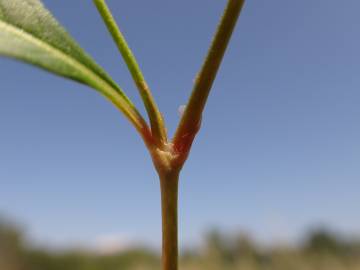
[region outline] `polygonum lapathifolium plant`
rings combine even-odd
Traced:
[[[162,221],[163,238],[162,243],[162,270],[178,270],[177,206],[179,173],[188,156],[193,141],[200,128],[202,114],[212,85],[245,0],[228,0],[226,7],[202,67],[195,81],[192,93],[183,111],[179,125],[172,139],[168,137],[164,120],[159,110],[135,58],[104,0],[93,0],[123,58],[136,85],[147,112],[149,123],[142,116],[132,102],[115,82],[74,40],[44,6],[40,0],[0,0],[0,55],[26,62],[61,76],[80,82],[94,89],[111,101],[124,115],[135,128],[143,140],[150,154],[160,179],[161,189]]]

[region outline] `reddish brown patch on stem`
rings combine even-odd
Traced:
[[[174,139],[173,144],[173,150],[178,157],[175,161],[175,166],[182,166],[183,164],[186,160],[189,154],[192,145],[195,138],[197,134],[200,129],[201,123],[201,119],[196,125],[192,125],[192,129],[187,129],[187,132],[182,134]]]
[[[151,131],[150,128],[146,125],[142,127],[140,131],[141,133],[141,135],[146,145],[149,149],[155,145],[155,141]]]

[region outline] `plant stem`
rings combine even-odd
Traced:
[[[178,187],[179,171],[177,170],[160,176],[161,195],[162,217],[162,270],[178,270],[178,203]]]
[[[108,29],[122,56],[138,89],[148,114],[150,120],[151,128],[155,141],[158,146],[167,141],[167,136],[165,127],[164,120],[160,112],[152,95],[149,87],[143,75],[135,57],[126,41],[126,40],[112,15],[112,14],[105,1],[106,0],[93,0]]]
[[[173,141],[175,148],[179,151],[187,151],[191,144],[193,138],[199,129],[200,127],[201,117],[211,88],[224,55],[231,36],[234,29],[241,10],[245,1],[246,0],[228,0],[228,2],[213,40],[204,63],[195,81],[195,84],[190,98],[175,134]],[[183,145],[184,143],[184,137],[190,137],[185,142],[188,145]]]

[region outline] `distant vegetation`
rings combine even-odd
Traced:
[[[180,269],[185,270],[306,270],[360,270],[360,239],[346,239],[325,230],[312,231],[302,244],[295,247],[275,246],[267,248],[259,247],[249,238],[245,235],[227,235],[214,231],[208,234],[202,247],[196,250],[189,250],[184,252],[181,258]],[[156,252],[143,248],[132,249],[111,255],[100,255],[84,251],[68,251],[60,253],[37,249],[26,244],[24,237],[20,230],[14,225],[0,220],[0,270],[151,270],[160,269],[160,259]]]

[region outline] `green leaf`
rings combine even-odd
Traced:
[[[40,67],[51,72],[59,75],[85,84],[97,90],[110,99],[127,117],[139,130],[143,124],[142,118],[132,103],[112,79],[106,73],[100,66],[95,63],[73,39],[44,6],[40,0],[0,0],[0,55],[17,59]]]

